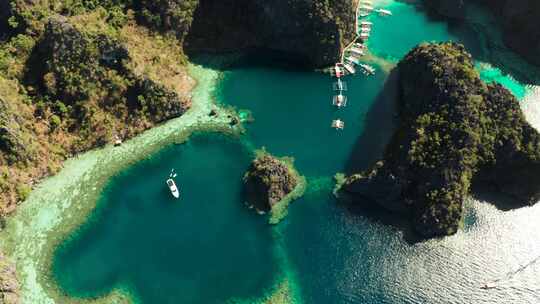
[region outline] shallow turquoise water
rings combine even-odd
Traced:
[[[393,81],[380,71],[373,77],[358,76],[347,79],[349,104],[345,109],[335,110],[331,105],[331,79],[323,74],[273,67],[271,57],[264,61],[250,62],[226,71],[217,94],[219,101],[251,112],[254,119],[240,140],[205,134],[194,137],[187,144],[168,148],[123,172],[111,180],[89,222],[59,249],[55,257],[53,268],[59,286],[71,296],[89,297],[103,294],[118,286],[129,289],[143,303],[222,303],[231,297],[249,298],[259,296],[273,286],[282,270],[296,274],[291,284],[298,289],[305,303],[519,303],[540,303],[540,265],[533,265],[515,277],[507,274],[540,255],[540,239],[539,206],[504,213],[485,203],[470,201],[464,229],[454,236],[415,244],[400,221],[390,216],[357,210],[337,203],[331,194],[331,177],[337,172],[357,171],[379,157],[392,128]],[[241,196],[241,177],[250,159],[252,150],[263,147],[277,156],[294,156],[298,170],[308,177],[308,193],[291,206],[289,217],[279,226],[288,263],[283,263],[276,252],[275,228],[265,224],[265,219],[243,206]],[[488,58],[477,26],[473,32],[467,24],[451,28],[444,23],[428,19],[416,6],[393,1],[389,7],[395,13],[391,18],[372,17],[375,26],[370,44],[371,51],[393,63],[419,42],[451,40],[463,42],[477,58]],[[501,82],[522,98],[525,93],[524,86],[496,68],[480,62],[476,65],[485,80]],[[182,186],[184,197],[178,202],[171,200],[162,182],[172,166],[179,171],[178,183]],[[337,132],[329,127],[331,119],[342,118],[346,124],[345,130]],[[502,278],[498,287],[488,292],[478,288],[482,283]]]
[[[186,303],[221,303],[233,296],[250,296],[259,294],[273,282],[277,267],[272,246],[272,235],[266,224],[255,217],[241,203],[240,188],[243,172],[248,166],[251,155],[238,141],[220,136],[205,135],[192,138],[187,144],[170,147],[130,168],[110,181],[90,221],[58,250],[53,266],[54,274],[63,289],[69,294],[81,297],[106,294],[114,287],[126,289],[137,296],[142,303],[176,303],[180,300]],[[177,184],[181,185],[182,200],[173,200],[164,183],[172,167],[178,170]],[[233,277],[235,282],[226,283]]]

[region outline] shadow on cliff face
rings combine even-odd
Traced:
[[[189,58],[192,63],[197,64],[220,71],[231,70],[231,69],[251,67],[261,67],[278,68],[287,70],[304,71],[312,71],[307,61],[299,55],[259,48],[255,48],[242,51],[221,53],[214,53],[196,52],[189,54]]]
[[[499,210],[504,211],[509,211],[521,208],[526,206],[516,198],[496,190],[489,186],[484,184],[478,185],[473,185],[472,197],[476,200],[482,202],[488,203],[494,206]]]
[[[346,174],[348,175],[364,171],[370,168],[374,163],[382,158],[385,148],[392,136],[396,127],[395,121],[396,107],[396,101],[398,97],[398,74],[396,68],[390,72],[383,88],[372,105],[365,118],[365,122],[364,131],[357,140],[346,164]]]

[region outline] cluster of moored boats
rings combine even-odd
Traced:
[[[342,55],[341,62],[337,63],[330,70],[331,74],[338,80],[332,85],[335,92],[332,101],[333,105],[339,108],[347,106],[347,98],[344,94],[347,89],[347,83],[341,79],[345,76],[356,74],[358,71],[367,76],[376,74],[376,69],[368,64],[361,62],[361,58],[367,51],[366,43],[370,36],[372,29],[373,23],[365,20],[360,21],[358,17],[366,17],[371,13],[375,12],[382,16],[389,16],[393,14],[388,10],[382,9],[374,9],[371,0],[363,0],[359,5],[357,13],[356,36],[355,40],[346,47]],[[341,119],[336,119],[331,123],[331,127],[339,130],[344,129],[345,124]]]

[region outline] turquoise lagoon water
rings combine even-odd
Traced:
[[[59,287],[72,297],[89,298],[105,294],[115,288],[128,289],[140,303],[224,303],[231,298],[254,299],[269,291],[285,275],[303,303],[540,303],[540,265],[532,265],[516,275],[511,272],[540,255],[540,207],[533,207],[504,212],[485,202],[468,201],[464,228],[456,236],[416,243],[400,220],[337,203],[332,195],[332,176],[337,172],[350,172],[365,168],[379,156],[393,128],[392,100],[395,95],[393,77],[380,72],[370,79],[360,76],[347,78],[349,103],[345,110],[331,108],[331,79],[323,74],[271,66],[271,60],[246,63],[226,70],[216,97],[222,102],[251,112],[254,121],[247,126],[247,133],[239,139],[200,133],[183,145],[169,147],[121,173],[110,181],[90,219],[58,249],[53,261],[53,272]],[[292,205],[288,217],[278,226],[266,225],[266,219],[243,206],[241,195],[241,178],[254,150],[264,147],[275,155],[294,157],[298,170],[308,178],[307,194]],[[462,41],[479,58],[486,58],[479,31],[468,31],[465,24],[461,30],[451,29],[444,23],[428,19],[417,6],[386,0],[395,15],[390,18],[373,17],[375,25],[370,46],[373,53],[392,63],[421,41],[448,40]],[[517,93],[525,94],[525,86],[483,61],[477,64],[484,79],[501,82]],[[162,182],[172,166],[179,171],[178,181],[184,195],[180,201],[171,200]],[[329,127],[331,119],[340,118],[346,122],[346,129],[337,133]],[[480,289],[480,284],[499,279],[497,288],[487,291]]]

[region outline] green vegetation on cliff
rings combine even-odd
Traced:
[[[189,92],[194,84],[187,74],[181,44],[174,36],[161,36],[138,25],[132,11],[125,9],[124,3],[107,1],[73,1],[47,5],[43,2],[12,1],[9,12],[9,28],[3,27],[5,40],[0,42],[0,154],[0,188],[3,194],[0,200],[0,214],[10,212],[15,207],[15,203],[26,198],[31,188],[40,178],[56,172],[66,157],[113,141],[116,137],[129,138],[162,121],[182,115],[190,106]]]
[[[535,203],[540,197],[540,135],[526,122],[516,98],[499,84],[484,84],[474,69],[471,57],[461,45],[450,43],[422,45],[412,50],[398,65],[400,92],[398,107],[400,123],[392,141],[387,148],[383,161],[379,162],[371,172],[351,176],[342,188],[344,192],[360,199],[375,201],[393,211],[407,211],[411,213],[416,230],[423,235],[429,237],[456,233],[461,220],[463,200],[470,192],[472,184],[489,184],[496,189],[514,197],[522,205]]]
[[[244,177],[244,192],[247,203],[261,211],[270,211],[269,224],[278,224],[287,214],[287,209],[290,202],[302,196],[305,190],[306,184],[305,178],[299,175],[299,173],[294,169],[293,160],[285,157],[278,159],[263,150],[257,152],[256,158],[254,159]]]

